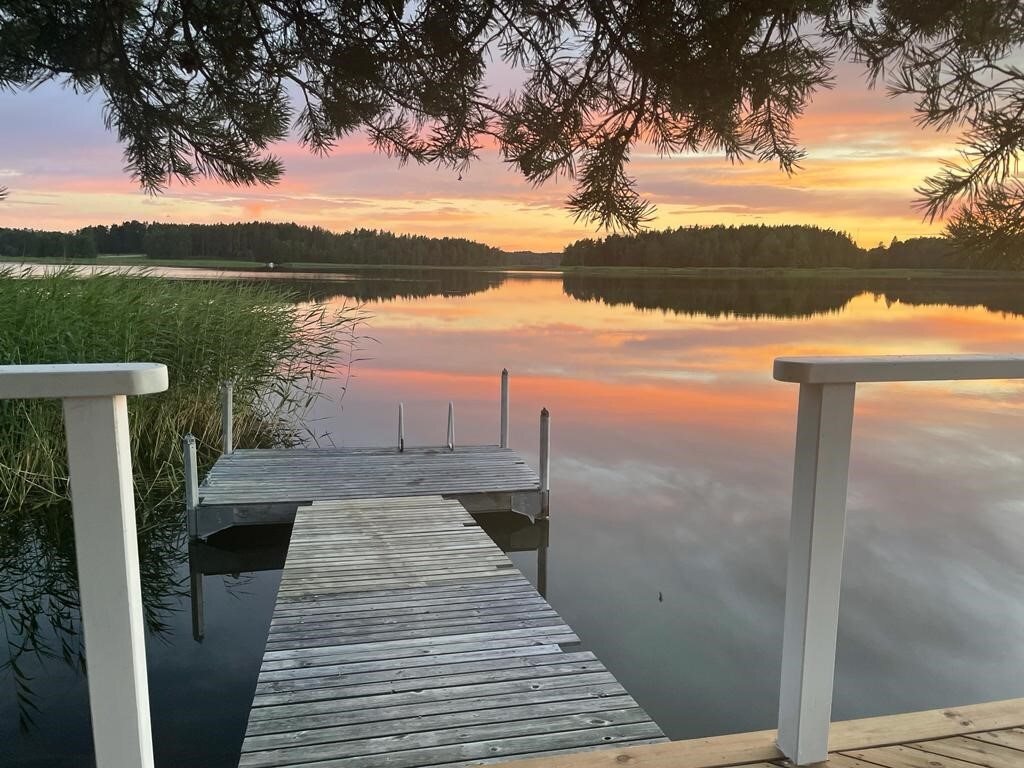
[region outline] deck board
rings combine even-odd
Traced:
[[[516,451],[496,446],[457,446],[453,452],[443,448],[408,448],[403,453],[394,448],[300,448],[281,450],[257,449],[239,450],[219,458],[199,489],[203,506],[261,504],[308,503],[313,501],[485,493],[518,493],[538,491],[540,483],[538,475]]]
[[[830,754],[826,762],[816,764],[814,768],[1017,768],[1024,766],[1024,698],[965,706],[832,723],[829,740]],[[506,768],[620,768],[623,764],[636,768],[792,768],[775,745],[776,731],[767,730],[622,748],[591,753],[568,753],[562,756],[519,760],[508,763]]]
[[[661,741],[664,734],[592,653],[563,647],[578,644],[578,638],[458,502],[435,496],[323,501],[298,509],[239,764],[247,768],[311,765],[340,768],[457,766]]]

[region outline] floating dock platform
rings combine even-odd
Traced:
[[[213,533],[237,525],[292,523],[298,508],[323,501],[420,496],[438,496],[461,499],[472,512],[515,511],[534,518],[544,513],[542,479],[516,451],[498,446],[460,446],[453,451],[445,447],[404,448],[313,448],[236,450],[221,456],[197,491],[198,501],[190,515],[194,534],[202,539]]]

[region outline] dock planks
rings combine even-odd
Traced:
[[[371,497],[444,496],[480,493],[510,493],[536,491],[541,487],[538,475],[516,451],[496,446],[459,446],[453,452],[445,448],[407,448],[403,453],[394,448],[311,448],[238,450],[220,457],[199,489],[203,506],[296,503],[302,504],[323,500],[341,500]]]
[[[514,759],[664,741],[662,732],[591,652],[564,650],[580,640],[458,502],[431,496],[321,501],[298,511],[243,746],[240,767],[315,766],[319,768],[416,768],[486,764]]]
[[[1024,698],[833,723],[830,730],[828,761],[815,764],[814,768],[1021,768],[1024,764]],[[506,768],[618,768],[623,765],[639,768],[794,768],[775,747],[776,731],[762,731],[679,741],[596,752],[510,762]]]

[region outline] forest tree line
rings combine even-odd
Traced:
[[[792,268],[833,267],[859,269],[896,268],[968,269],[974,265],[944,237],[928,237],[898,240],[865,251],[844,232],[801,225],[698,226],[580,240],[566,247],[562,254],[508,252],[466,239],[402,235],[380,230],[359,229],[339,234],[318,227],[260,222],[229,224],[168,224],[131,221],[109,226],[90,226],[71,233],[0,228],[0,257],[45,260],[95,257],[99,254],[142,255],[161,260],[233,260],[252,263],[301,264],[403,265],[429,267],[558,267],[621,267],[644,268]]]
[[[109,226],[89,226],[72,233],[9,229],[0,229],[0,256],[27,259],[91,258],[99,255],[142,255],[159,260],[234,260],[259,264],[318,263],[368,265],[455,266],[460,267],[558,266],[559,254],[511,253],[463,238],[436,238],[414,235],[397,235],[383,230],[359,229],[339,234],[318,227],[262,222],[227,224],[170,224],[129,221]]]
[[[954,250],[947,239],[939,237],[915,238],[902,242],[894,238],[888,247],[882,245],[868,250],[859,247],[846,232],[801,225],[753,225],[733,226],[718,225],[685,227],[628,235],[611,235],[602,239],[585,239],[566,246],[561,264],[566,267],[751,268],[804,268],[808,267],[869,268],[965,268],[972,266]]]

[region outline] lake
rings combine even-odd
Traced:
[[[456,443],[497,442],[499,372],[511,371],[511,444],[536,464],[540,408],[552,413],[552,498],[547,598],[672,738],[683,738],[774,727],[777,704],[797,387],[771,379],[772,358],[782,354],[1019,353],[1024,345],[1024,284],[995,278],[943,279],[598,277],[406,270],[355,274],[301,285],[307,296],[332,303],[364,301],[371,316],[351,371],[341,360],[313,414],[313,431],[325,445],[391,445],[397,441],[397,402],[404,402],[408,444],[443,443],[448,401],[455,402]],[[1023,386],[1015,382],[864,385],[859,387],[850,475],[848,528],[833,718],[842,719],[1024,696],[1024,564]],[[235,766],[273,605],[286,536],[251,531],[221,540],[225,575],[205,576],[205,638],[192,639],[187,558],[181,536],[154,543],[147,562],[148,653],[155,738],[159,766]],[[0,592],[8,651],[0,655],[0,764],[7,766],[80,766],[92,758],[84,676],[61,653],[75,622],[58,601],[63,589],[35,555],[55,535],[26,524],[22,538],[0,543]],[[28,615],[23,605],[36,605],[38,647],[14,653]],[[537,554],[518,551],[511,556],[533,580]]]

